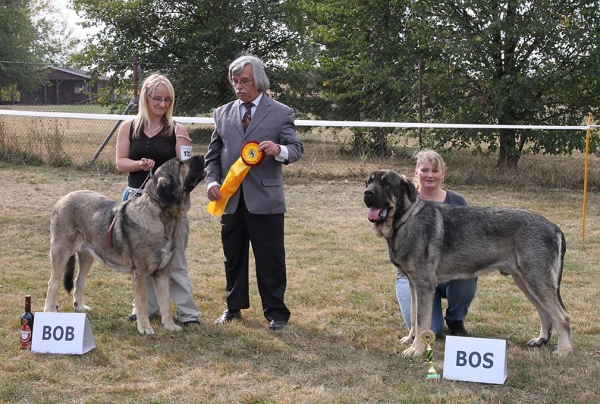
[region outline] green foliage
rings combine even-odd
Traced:
[[[416,94],[410,95],[417,80],[416,68],[418,57],[407,49],[409,32],[404,23],[408,18],[407,2],[403,0],[381,1],[367,1],[353,0],[341,2],[337,1],[304,0],[300,2],[307,13],[310,24],[304,28],[304,37],[309,38],[313,55],[302,54],[299,65],[312,70],[317,70],[308,64],[306,57],[310,56],[318,67],[319,89],[323,96],[332,101],[332,108],[325,114],[314,111],[325,119],[382,121],[415,119],[409,99],[416,99]]]
[[[216,107],[233,99],[234,94],[226,78],[228,64],[243,52],[253,52],[266,61],[275,98],[295,108],[298,118],[361,121],[417,121],[419,116],[419,61],[424,61],[422,121],[434,122],[515,125],[579,125],[588,114],[598,112],[600,50],[597,45],[600,23],[596,16],[600,3],[596,0],[545,0],[533,2],[510,0],[483,0],[420,2],[404,0],[238,0],[178,0],[169,2],[154,0],[73,0],[73,6],[86,21],[83,25],[101,27],[75,60],[81,65],[93,68],[96,74],[112,74],[110,90],[118,89],[121,95],[119,107],[129,100],[133,86],[131,61],[134,54],[139,56],[142,77],[156,70],[169,76],[177,90],[176,115],[208,115]],[[427,141],[439,148],[471,147],[485,153],[498,153],[498,166],[516,166],[523,153],[567,154],[584,148],[584,138],[576,131],[499,129],[495,130],[439,130]],[[386,145],[390,139],[376,139],[383,131],[355,132],[356,153],[366,144]],[[592,137],[591,152],[598,151],[598,137]],[[103,102],[113,103],[107,92]]]
[[[301,4],[308,14],[311,24],[306,27],[305,35],[310,38],[315,60],[323,80],[322,93],[340,108],[346,103],[357,106],[350,115],[331,115],[334,119],[415,121],[417,110],[417,66],[419,60],[425,60],[423,121],[458,123],[542,125],[579,125],[583,117],[598,111],[599,73],[600,54],[597,45],[600,23],[596,17],[599,4],[597,0],[548,0],[537,2],[520,2],[515,0],[410,2],[399,0],[348,0],[302,0]],[[491,152],[499,150],[499,165],[516,165],[523,152],[561,154],[583,149],[583,139],[577,132],[504,130],[496,131],[438,131],[437,146],[442,147],[488,147]],[[597,150],[596,138],[590,147]]]
[[[38,58],[42,60],[45,65],[50,65],[62,67],[69,67],[69,57],[75,50],[79,44],[80,40],[74,37],[73,29],[68,26],[67,21],[56,3],[45,0],[32,0],[31,3],[33,18],[32,22],[36,29],[37,35],[34,50]]]
[[[426,69],[424,78],[427,118],[436,121],[462,123],[484,123],[506,125],[580,125],[582,118],[598,109],[597,94],[599,87],[597,67],[600,55],[596,46],[600,25],[596,17],[598,2],[589,0],[526,2],[507,0],[488,2],[476,1],[460,2],[446,1],[414,3],[416,14],[423,17],[417,19],[416,31],[420,33],[420,48],[424,50]],[[474,131],[446,132],[440,138],[440,144],[450,143],[459,147],[488,144],[491,151],[499,150],[499,165],[516,165],[520,157],[527,149],[535,153],[561,154],[583,149],[583,139],[578,132],[501,130],[488,132]],[[435,25],[435,35],[424,36]]]
[[[0,99],[13,102],[17,100],[20,91],[33,91],[42,85],[46,77],[45,67],[50,64],[59,65],[66,63],[68,53],[76,46],[77,40],[73,38],[73,34],[53,3],[46,0],[4,0],[0,8]]]
[[[305,52],[299,55],[296,67],[310,72],[315,79],[313,94],[324,101],[309,110],[311,114],[323,119],[359,121],[415,121],[414,101],[417,97],[417,74],[418,54],[410,49],[410,27],[403,23],[409,19],[408,2],[403,0],[383,1],[367,1],[353,0],[341,2],[337,1],[304,0],[300,2],[306,13],[309,24],[298,28],[309,42],[310,55]],[[380,156],[389,154],[389,139],[382,128],[372,131],[354,130],[353,153],[360,155],[371,155]]]
[[[39,75],[33,74],[31,64],[40,61],[34,51],[34,46],[38,37],[36,29],[33,23],[32,5],[33,1],[29,0],[5,0],[0,7],[0,61],[6,61],[17,62],[13,64],[0,63],[0,88],[8,88],[17,84],[21,90],[34,89],[41,83]]]
[[[287,27],[287,18],[293,17],[293,6],[285,2],[268,0],[234,0],[226,2],[219,0],[163,1],[148,0],[125,1],[73,0],[74,7],[87,21],[84,26],[103,26],[84,50],[75,60],[82,65],[95,66],[95,71],[100,74],[112,72],[112,87],[120,90],[133,88],[130,64],[123,61],[130,61],[134,55],[138,55],[143,76],[158,71],[168,76],[177,91],[176,115],[196,115],[210,113],[216,107],[233,99],[235,95],[227,79],[228,64],[244,52],[254,53],[271,65],[282,60],[294,43],[295,35]]]

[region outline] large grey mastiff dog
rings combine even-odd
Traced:
[[[538,214],[527,210],[512,208],[457,206],[420,200],[415,187],[406,177],[390,170],[373,171],[367,178],[363,197],[364,202],[369,209],[368,218],[374,225],[374,232],[387,240],[390,261],[408,278],[411,288],[411,328],[408,336],[404,337],[400,342],[413,344],[403,352],[403,356],[417,356],[423,353],[425,345],[417,335],[430,328],[434,290],[437,284],[455,279],[464,279],[480,276],[498,269],[502,275],[511,275],[514,281],[536,308],[541,320],[541,329],[539,337],[529,340],[528,345],[534,347],[545,345],[550,341],[552,326],[556,327],[558,335],[558,344],[554,354],[560,358],[572,352],[570,337],[570,321],[560,295],[560,284],[566,247],[564,235],[559,227]]]
[[[168,331],[178,331],[182,328],[174,323],[171,313],[171,302],[169,289],[171,261],[177,227],[189,208],[191,192],[204,177],[204,157],[199,155],[184,161],[172,159],[163,164],[148,181],[141,196],[120,204],[98,193],[85,190],[71,192],[57,201],[53,208],[51,223],[51,247],[50,252],[52,267],[44,311],[51,312],[58,310],[57,297],[60,281],[64,274],[64,285],[69,293],[73,287],[73,277],[75,269],[75,255],[80,263],[73,294],[73,307],[79,313],[90,309],[84,302],[84,290],[87,276],[95,259],[120,272],[132,275],[134,294],[137,311],[137,327],[140,334],[154,335],[154,330],[149,321],[147,294],[148,282],[154,279],[157,298],[163,325]]]

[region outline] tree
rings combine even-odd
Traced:
[[[45,79],[45,67],[49,64],[54,64],[66,61],[68,53],[76,43],[65,23],[57,14],[56,8],[47,0],[5,0],[0,6],[0,71],[0,87],[9,91],[13,100],[17,91],[32,91],[39,87]]]
[[[597,45],[600,29],[597,13],[600,2],[587,0],[547,0],[530,2],[513,0],[459,1],[442,0],[435,2],[414,2],[414,13],[418,16],[416,28],[419,45],[427,62],[424,80],[429,117],[443,122],[536,125],[580,125],[585,117],[599,107],[597,95],[600,85],[597,65],[600,60]],[[447,133],[438,139],[441,144],[447,142],[459,146],[488,144],[489,150],[499,152],[498,167],[515,167],[526,148],[535,153],[561,154],[585,148],[582,134],[571,131],[540,131],[503,129],[499,131],[466,131]]]
[[[311,76],[316,78],[320,99],[329,101],[326,109],[322,106],[309,112],[323,119],[385,121],[400,121],[413,120],[416,115],[418,56],[410,46],[410,26],[404,23],[410,19],[409,0],[374,1],[352,0],[342,2],[335,0],[300,0],[301,7],[307,14],[307,24],[298,28],[307,39],[311,53],[303,52],[297,65],[311,72]],[[388,153],[386,134],[383,129],[370,130],[354,128],[354,151],[364,153],[366,149],[378,155]]]
[[[34,50],[38,58],[42,60],[44,64],[66,67],[69,65],[71,56],[75,51],[80,41],[74,35],[73,29],[69,27],[65,18],[57,7],[55,3],[47,0],[35,0],[31,2],[32,16],[32,22],[37,32]]]
[[[84,26],[98,26],[102,28],[88,41],[77,61],[82,64],[94,68],[96,72],[103,74],[112,73],[112,85],[116,88],[132,88],[130,62],[133,55],[138,55],[144,73],[159,71],[169,77],[175,87],[177,96],[176,110],[178,114],[197,114],[211,111],[220,104],[231,99],[235,96],[227,79],[228,64],[244,52],[251,52],[262,58],[276,72],[277,61],[284,59],[295,42],[295,34],[287,29],[288,18],[294,14],[293,2],[266,0],[177,0],[173,1],[141,0],[73,0],[74,9],[85,19]]]
[[[547,0],[533,1],[499,0],[446,0],[436,1],[368,0],[302,0],[301,4],[314,23],[305,31],[316,48],[315,61],[325,79],[324,93],[337,103],[346,100],[361,107],[350,117],[374,120],[412,120],[417,112],[416,69],[419,60],[425,60],[425,120],[436,122],[539,125],[580,125],[585,116],[598,108],[599,72],[599,46],[600,21],[596,17],[600,4],[599,0]],[[584,148],[584,138],[575,132],[515,130],[486,131],[438,131],[437,140],[439,145],[487,147],[491,151],[499,151],[498,166],[515,166],[526,148],[535,153],[567,153]]]
[[[32,21],[32,2],[28,0],[5,0],[0,6],[0,50],[0,88],[17,88],[23,90],[33,90],[41,83],[41,77],[33,73],[32,65],[36,66],[40,59],[34,50],[37,38],[37,31]]]

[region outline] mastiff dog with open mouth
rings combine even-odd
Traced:
[[[51,223],[51,245],[50,252],[52,267],[44,311],[51,312],[58,310],[57,297],[60,281],[64,275],[64,285],[68,292],[72,291],[76,255],[79,262],[79,268],[73,293],[73,308],[82,313],[90,308],[84,304],[84,290],[87,276],[95,259],[120,272],[132,275],[134,294],[137,311],[137,326],[140,334],[154,335],[154,330],[149,321],[147,295],[148,284],[153,278],[163,326],[170,331],[178,331],[182,328],[174,323],[171,313],[171,302],[169,290],[171,263],[177,226],[184,219],[190,204],[190,193],[204,177],[204,157],[199,155],[183,161],[174,158],[164,163],[148,181],[142,195],[125,202],[116,202],[98,193],[85,190],[71,192],[57,201],[53,208]]]
[[[418,336],[430,327],[434,292],[436,285],[450,280],[477,277],[496,270],[505,275],[511,275],[514,281],[536,308],[542,321],[539,337],[529,340],[528,345],[533,347],[545,345],[550,341],[553,325],[558,333],[558,343],[554,354],[560,358],[572,352],[570,337],[570,321],[560,295],[560,287],[566,243],[563,233],[559,227],[538,214],[527,210],[513,208],[457,206],[420,200],[416,188],[406,177],[391,170],[376,170],[367,177],[363,196],[364,202],[369,209],[368,218],[374,225],[374,232],[387,240],[390,261],[408,278],[411,288],[411,328],[408,336],[404,337],[401,341],[412,345],[403,352],[403,356],[417,356],[423,353],[425,346]]]

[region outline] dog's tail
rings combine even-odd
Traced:
[[[64,286],[67,292],[69,293],[73,290],[74,284],[73,280],[74,276],[75,268],[75,255],[72,255],[66,265],[66,271],[64,272],[63,281]]]

